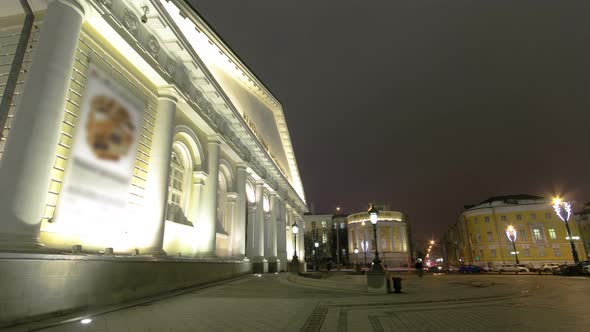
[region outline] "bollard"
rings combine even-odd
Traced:
[[[393,277],[393,283],[394,293],[402,293],[401,291],[402,287],[401,282],[402,278],[397,277]]]

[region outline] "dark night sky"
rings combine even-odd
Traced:
[[[549,196],[555,191],[580,204],[590,199],[588,133],[590,122],[590,1],[496,0],[492,1],[428,0],[320,0],[285,1],[269,0],[191,0],[201,14],[282,103],[309,203],[313,202],[317,212],[332,211],[338,204],[346,213],[364,210],[368,201],[390,202],[393,209],[407,213],[411,219],[415,239],[420,243],[430,237],[440,238],[449,224],[455,221],[464,204],[473,204],[495,195],[525,193]]]

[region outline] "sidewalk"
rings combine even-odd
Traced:
[[[296,277],[283,273],[250,277],[100,315],[91,315],[92,323],[82,326],[79,316],[74,321],[39,331],[291,331],[460,331],[509,330],[513,329],[546,331],[567,328],[577,331],[590,325],[589,318],[585,316],[586,296],[590,291],[590,282],[585,279],[562,278],[550,276],[520,276],[516,278],[505,276],[426,275],[423,279],[412,275],[403,275],[402,294],[369,295],[358,290],[365,276],[336,274],[322,280],[305,280],[303,285]],[[343,287],[325,287],[326,282]],[[17,330],[28,330],[23,326]]]

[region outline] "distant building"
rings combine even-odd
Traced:
[[[554,262],[563,264],[573,262],[571,251],[564,222],[557,217],[551,205],[551,201],[542,197],[519,194],[515,195],[492,197],[474,206],[468,206],[460,215],[456,223],[448,229],[444,242],[446,255],[449,263],[454,265],[469,264],[492,266],[503,264],[510,264],[515,262],[514,249],[505,232],[508,226],[512,225],[517,231],[516,249],[520,263],[538,267],[544,263]],[[570,227],[580,258],[586,257],[586,251],[580,238],[578,226],[572,217]]]
[[[346,214],[304,214],[305,252],[306,261],[312,263],[317,260],[318,263],[325,262],[329,262],[346,265],[349,261],[348,257],[347,240]],[[318,248],[313,244],[318,243]]]
[[[383,264],[387,267],[408,267],[411,263],[411,249],[408,223],[404,214],[396,211],[391,211],[389,205],[374,205],[379,210],[377,226],[377,237],[378,251]],[[374,239],[373,226],[370,222],[369,213],[363,212],[352,214],[347,217],[348,235],[348,251],[354,254],[354,248],[358,248],[358,260],[360,264],[364,264],[366,254],[366,263],[370,264],[374,257],[374,253],[375,243]],[[351,257],[351,259],[356,261],[357,257]]]

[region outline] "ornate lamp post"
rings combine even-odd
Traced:
[[[356,248],[355,246],[354,251],[356,258],[356,265],[358,265],[358,253],[359,251],[357,247]]]
[[[563,201],[559,198],[554,198],[553,203],[553,207],[558,217],[563,221],[564,221],[570,242],[573,258],[575,263],[579,263],[579,258],[570,229],[568,221],[570,220],[572,214],[571,205],[569,202]]]
[[[295,221],[295,223],[292,226],[292,230],[294,237],[294,253],[293,257],[292,262],[296,263],[300,262],[298,261],[297,250],[297,242],[298,226]]]
[[[371,206],[368,212],[370,216],[370,221],[373,226],[375,246],[375,257],[373,261],[372,269],[370,270],[375,271],[383,271],[383,267],[381,264],[381,260],[379,259],[378,246],[377,240],[376,227],[378,219],[378,211],[371,203]]]
[[[517,236],[517,230],[511,225],[509,225],[506,230],[506,234],[509,240],[511,241],[513,248],[514,251],[516,264],[519,264],[518,253],[516,248],[515,243]]]

